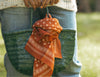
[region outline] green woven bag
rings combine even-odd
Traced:
[[[73,61],[73,57],[75,46],[75,35],[76,31],[72,30],[70,30],[62,29],[64,30],[60,33],[59,38],[61,42],[61,49],[62,57],[64,58],[60,59],[56,58],[55,61],[54,69],[53,74],[53,76],[51,77],[56,77],[59,72],[61,72],[67,74],[68,72],[68,74],[72,73],[73,75],[71,68],[71,64],[73,64],[72,61],[73,63],[72,59]]]
[[[3,34],[5,42],[6,48],[8,55],[9,58],[12,64],[15,68],[16,70],[24,74],[28,75],[32,75],[33,67],[33,62],[34,58],[24,49],[25,45],[28,40],[28,39],[31,34],[32,30],[28,30],[26,31],[22,31],[10,33],[5,33]]]
[[[8,56],[14,68],[21,73],[32,76],[33,72],[33,65],[34,59],[24,48],[31,34],[32,30],[24,30],[26,31],[22,31],[10,33],[3,33],[4,38],[7,52],[8,54]],[[75,31],[68,30],[64,30],[60,33],[59,37],[61,41],[62,50],[61,48],[63,59],[56,59],[55,61],[55,65],[53,75],[53,77],[55,77],[58,72],[64,72],[69,73],[69,72],[71,73],[70,67],[72,60],[74,52],[72,51],[74,51],[75,37]]]

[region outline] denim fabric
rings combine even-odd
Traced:
[[[60,35],[59,37],[61,41],[62,49],[62,54],[63,58],[62,60],[56,59],[55,61],[55,65],[53,77],[80,77],[81,64],[77,59],[77,35],[76,18],[76,12],[69,11],[53,6],[55,7],[48,7],[49,9],[50,15],[51,13],[52,17],[54,17],[58,19],[60,23],[63,28],[63,30]],[[23,30],[27,30],[32,28],[32,24],[34,24],[34,22],[45,17],[46,11],[46,9],[39,9],[39,8],[34,11],[33,12],[32,8],[7,8],[9,9],[1,10],[0,12],[0,16],[2,28],[1,27],[2,31],[2,36],[5,33],[10,33],[8,32],[12,33],[18,31],[16,32]],[[20,73],[17,72],[19,71],[16,71],[8,59],[9,56],[6,55],[5,58],[5,66],[7,70],[7,77],[29,77],[31,76],[26,76]],[[68,48],[68,45],[69,46],[73,48],[73,50],[69,50],[65,48]],[[65,43],[66,41],[66,39],[68,44],[73,43],[73,45],[69,45]],[[11,67],[13,71],[10,71],[12,70],[8,68]],[[62,66],[62,70],[61,68],[60,70],[61,67],[58,66]],[[7,65],[8,63],[9,65],[9,66]],[[56,67],[57,65],[57,69]]]

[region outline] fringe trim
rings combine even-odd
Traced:
[[[25,7],[25,5],[23,1],[24,0],[1,0],[0,3],[0,10],[3,9],[11,7]],[[56,6],[57,6],[68,10],[77,11],[76,0],[61,0],[56,4],[53,5]]]

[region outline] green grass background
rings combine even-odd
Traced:
[[[100,13],[87,13],[89,14],[85,13],[87,14],[82,13],[78,13],[77,15],[78,33],[78,58],[82,64],[83,65],[82,68],[81,73],[82,77],[100,77]],[[6,52],[4,44],[1,33],[1,29],[0,31],[0,77],[6,77],[6,72],[4,66],[4,55]]]

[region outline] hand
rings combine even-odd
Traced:
[[[46,6],[50,4],[50,0],[42,0],[41,4],[41,8],[45,8]]]
[[[56,4],[60,1],[58,0],[42,0],[42,3],[41,5],[44,9],[47,5],[51,5]]]
[[[59,0],[55,0],[54,3],[55,4],[56,4],[60,1]]]
[[[30,7],[30,4],[35,10],[36,8],[41,6],[41,0],[24,0],[25,5],[28,7]]]
[[[29,7],[30,5],[35,9],[39,7],[45,8],[47,5],[52,5],[58,3],[59,0],[41,0],[43,1],[39,0],[24,0],[26,6]]]

